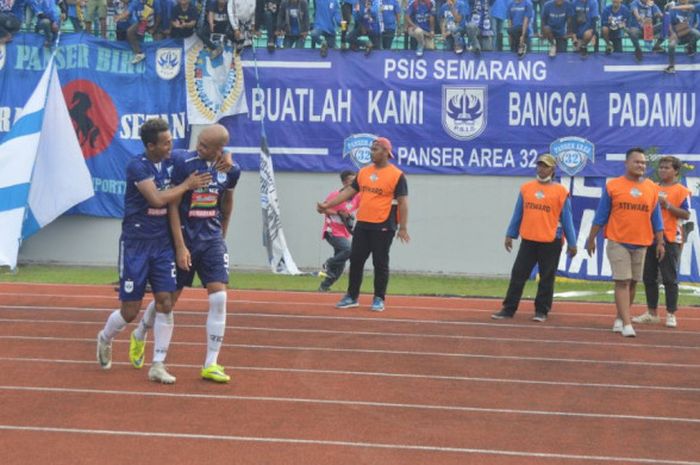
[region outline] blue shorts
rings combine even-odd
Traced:
[[[195,271],[205,287],[209,283],[218,282],[228,284],[229,260],[226,245],[223,239],[201,241],[189,248],[191,256],[192,265],[188,271],[177,268],[177,289],[181,289],[184,287],[191,287],[193,282]]]
[[[145,240],[129,239],[122,239],[120,240],[119,261],[119,270],[120,282],[119,297],[121,301],[137,301],[143,299],[147,282],[150,282],[153,292],[174,292],[176,288],[176,275],[175,254],[170,240],[156,239]]]

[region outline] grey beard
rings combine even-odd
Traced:
[[[543,178],[539,176],[536,175],[536,179],[541,183],[547,183],[551,181],[553,176],[551,175],[547,177]]]

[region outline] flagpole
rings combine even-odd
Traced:
[[[255,41],[254,39],[250,42],[252,43],[254,70],[256,82],[256,89],[260,92],[262,92],[260,85],[260,81],[258,67]],[[265,118],[264,109],[263,107],[263,114],[260,120],[261,128],[261,135],[265,140],[266,138],[265,124],[264,122]]]

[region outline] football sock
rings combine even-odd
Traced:
[[[122,316],[120,310],[114,310],[108,318],[102,333],[102,337],[103,341],[108,343],[112,341],[116,335],[120,332],[126,327],[127,323]]]
[[[154,330],[154,349],[153,362],[164,362],[166,357],[172,336],[174,327],[174,322],[173,311],[166,314],[158,312],[155,317]]]
[[[217,363],[218,356],[223,342],[226,324],[226,313],[227,291],[220,291],[209,295],[209,311],[206,324],[207,334],[207,353],[204,367],[206,367]]]
[[[137,327],[134,331],[135,338],[142,341],[146,339],[147,335],[149,329],[153,328],[155,320],[155,301],[151,301],[148,305]]]

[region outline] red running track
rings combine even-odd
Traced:
[[[234,377],[229,385],[216,385],[197,378],[205,352],[206,293],[188,289],[176,308],[176,329],[167,362],[179,381],[172,387],[147,382],[145,370],[134,370],[127,361],[129,327],[114,342],[114,366],[106,373],[95,362],[95,336],[118,301],[111,287],[0,284],[0,461],[3,465],[165,463],[397,465],[412,464],[700,464],[700,317],[694,309],[680,309],[678,329],[639,325],[636,339],[624,339],[610,332],[614,308],[609,305],[558,303],[546,324],[531,323],[532,302],[525,302],[515,320],[497,323],[488,317],[500,304],[494,300],[390,296],[384,314],[369,312],[369,297],[363,296],[360,309],[337,310],[332,307],[339,295],[284,292],[230,291],[227,335],[220,361]]]

